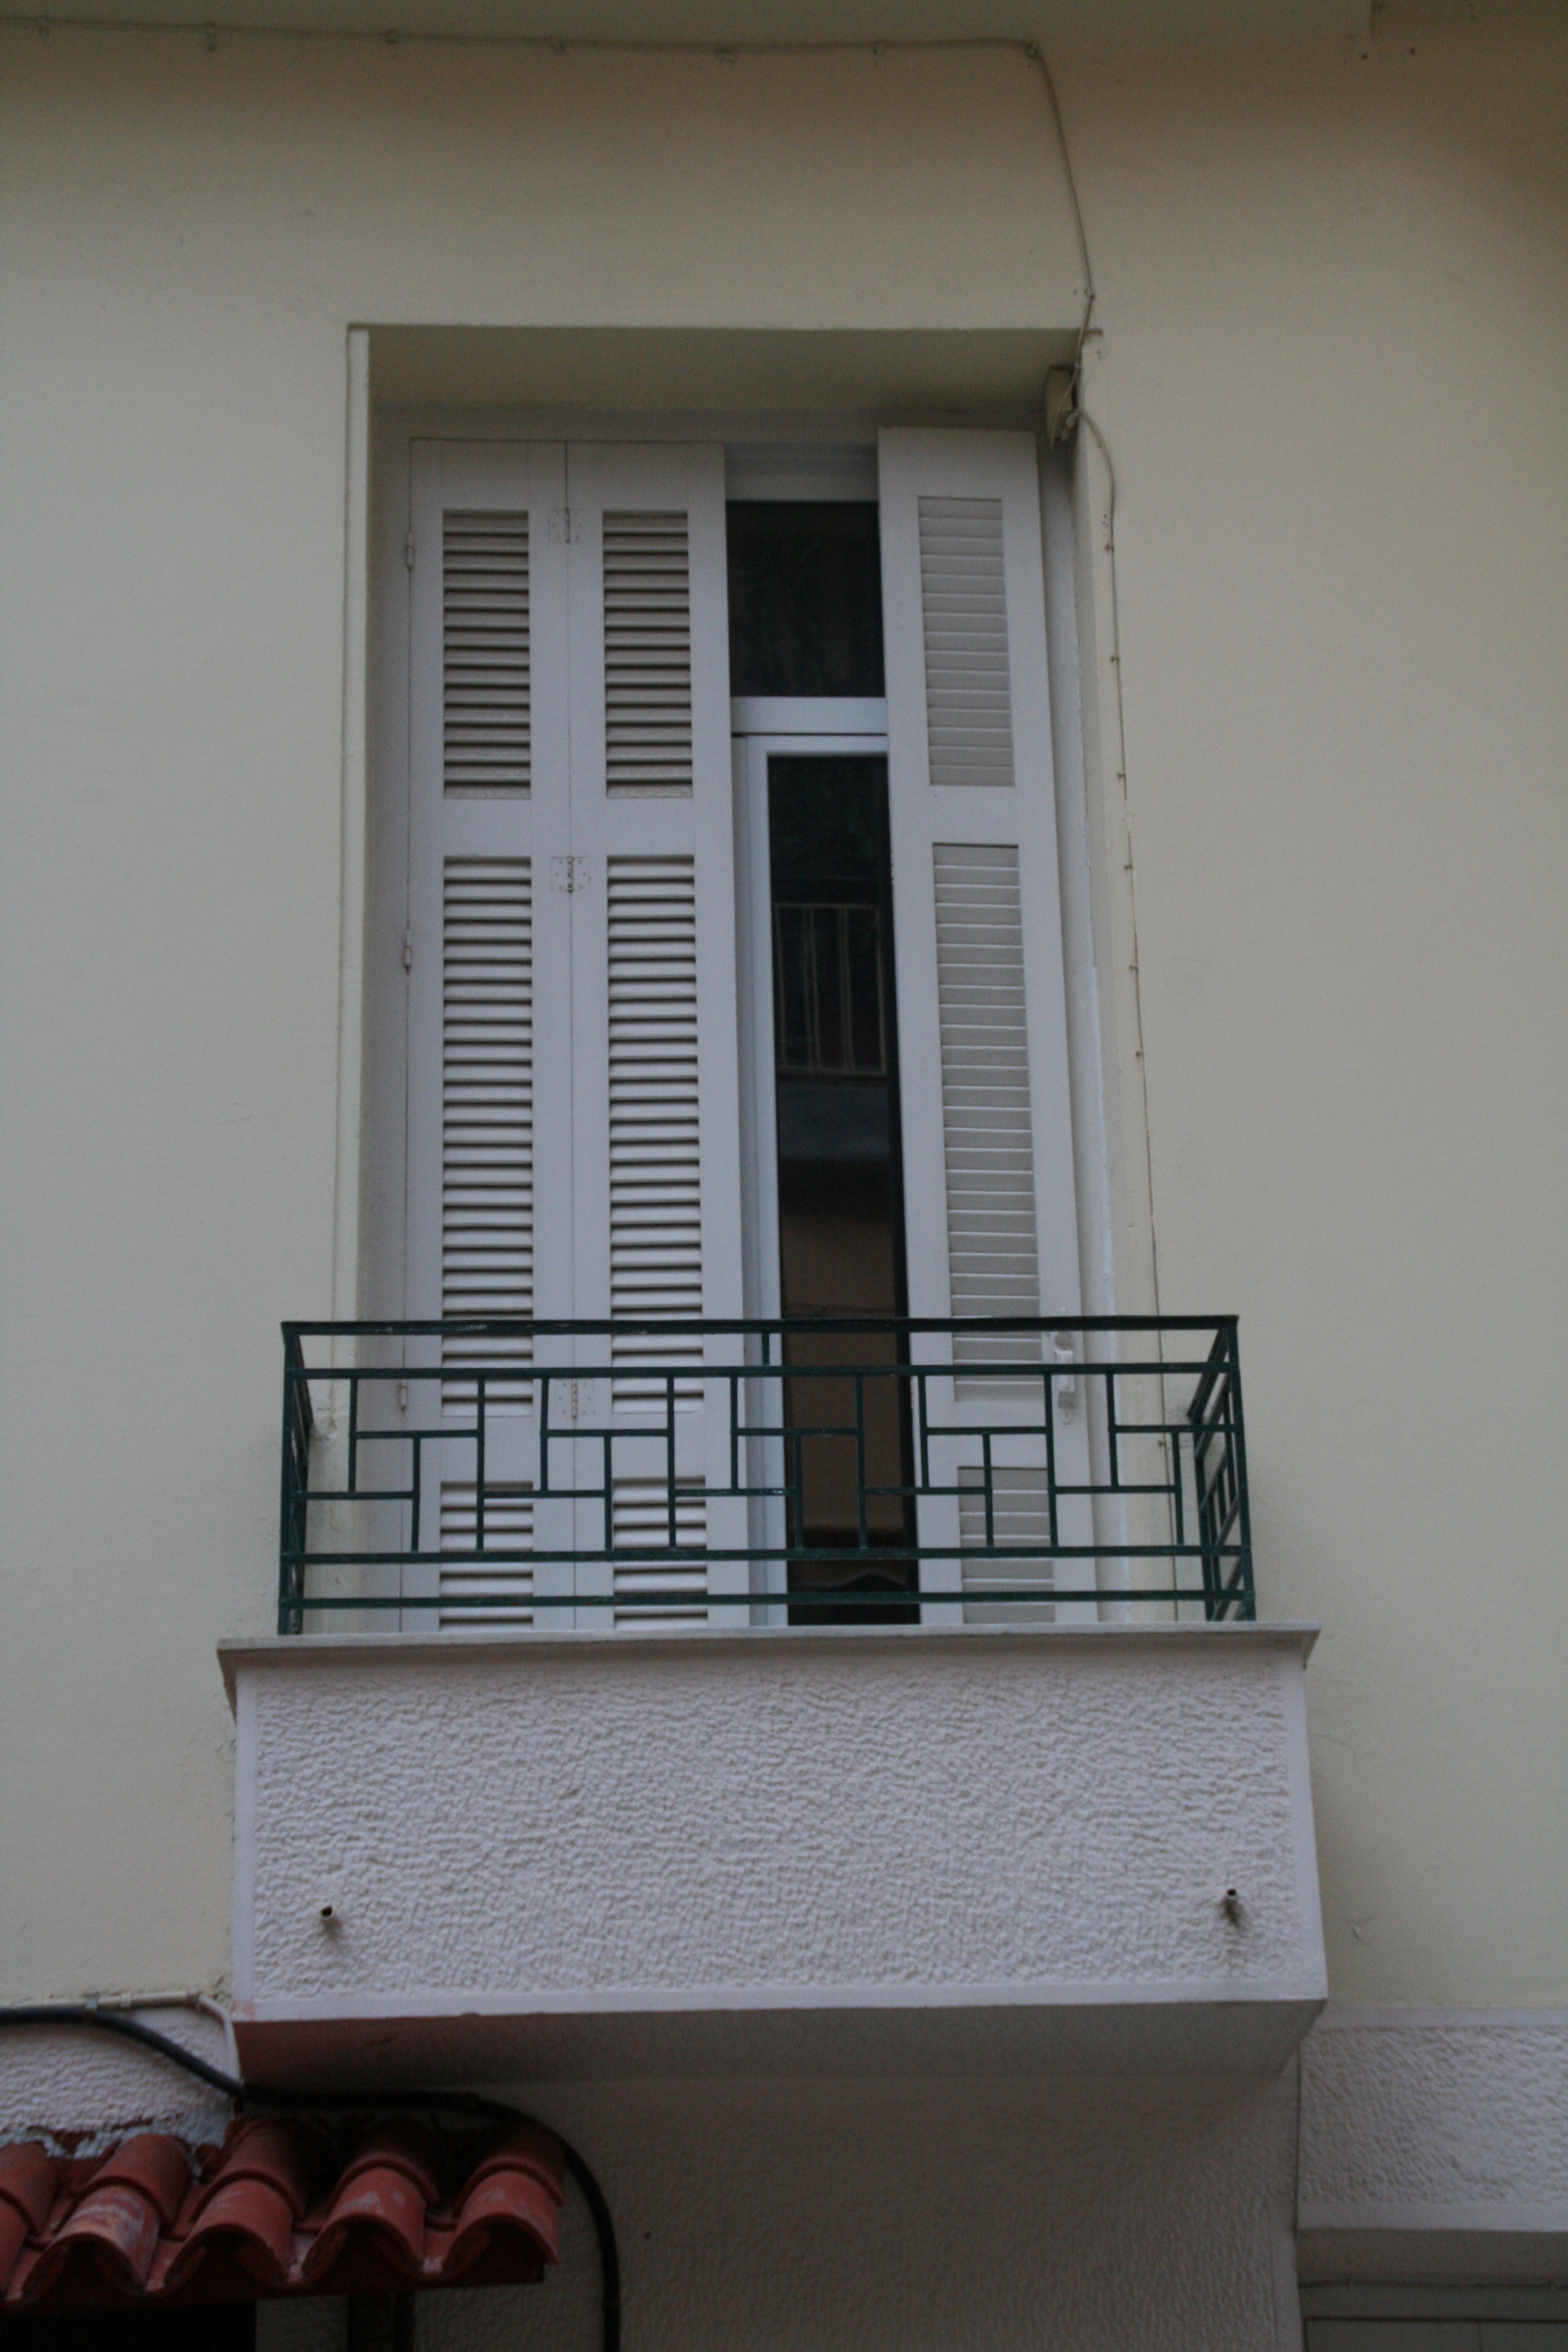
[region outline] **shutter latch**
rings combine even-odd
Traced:
[[[403,962],[405,972],[411,972],[414,961],[414,936],[411,929],[405,930],[403,947]]]
[[[411,573],[415,568],[416,555],[416,541],[411,529],[406,535],[405,545],[405,559],[406,567]]]

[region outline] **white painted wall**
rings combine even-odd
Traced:
[[[1327,2012],[1310,2035],[1302,2053],[1298,2216],[1302,2275],[1314,2278],[1508,2275],[1559,2279],[1568,2260],[1568,2014],[1551,2011],[1376,2010],[1348,2007]]]
[[[1237,2092],[1016,2084],[605,2084],[531,2092],[530,2104],[576,2141],[614,2203],[622,2263],[628,2347],[1027,2347],[1085,2352],[1300,2352],[1300,2336],[1287,2233],[1295,2128],[1289,2080]],[[595,2248],[581,2201],[570,2191],[562,2218],[562,2264],[540,2287],[451,2293],[416,2303],[419,2352],[587,2352],[599,2342]],[[263,2310],[261,2352],[298,2352],[333,2341],[281,2309]]]
[[[1035,80],[1017,58],[723,66],[178,38],[1,31],[0,739],[5,748],[3,1143],[5,1632],[0,1646],[0,1989],[12,1997],[223,1978],[228,1963],[230,1730],[213,1643],[270,1622],[279,1317],[325,1310],[331,1277],[337,1059],[346,332],[349,322],[985,330],[1074,324],[1078,256]],[[1241,1310],[1263,1608],[1324,1625],[1310,1683],[1331,1982],[1343,1998],[1538,2003],[1568,1999],[1568,1748],[1561,1729],[1563,1305],[1563,576],[1568,565],[1568,220],[1562,12],[1528,2],[1432,15],[1394,0],[1366,42],[1293,50],[1061,51],[1055,61],[1100,289],[1089,396],[1117,464],[1118,620],[1162,1304]],[[1100,459],[1084,478],[1091,816],[1109,871],[1117,785]],[[1109,919],[1099,942],[1108,982],[1131,946]]]
[[[1161,1298],[1171,1311],[1226,1302],[1240,1312],[1261,1608],[1322,1623],[1309,1686],[1331,1983],[1344,2000],[1561,2002],[1568,1943],[1568,1748],[1560,1688],[1568,1621],[1562,1537],[1568,1491],[1559,1401],[1567,1367],[1562,1187],[1568,1100],[1568,772],[1563,618],[1568,561],[1568,20],[1555,8],[1487,8],[1473,26],[1399,5],[1373,11],[1373,40],[1287,68],[1244,59],[1063,67],[1061,79],[1102,299],[1087,397],[1115,458],[1121,663]]]
[[[512,2074],[1123,2072],[1279,2071],[1325,1995],[1307,1766],[1300,1632],[1134,1627],[582,1634],[478,1643],[467,1636],[297,1637],[225,1651],[238,1720],[234,1992],[242,2061],[260,2079],[430,2083]]]

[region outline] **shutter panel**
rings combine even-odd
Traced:
[[[572,531],[572,848],[586,877],[573,898],[574,1155],[576,1314],[734,1318],[742,1313],[734,906],[722,450],[706,446],[573,445],[567,455]],[[745,1507],[701,1493],[730,1479],[727,1382],[701,1380],[699,1368],[739,1361],[739,1343],[691,1336],[616,1346],[610,1397],[593,1396],[594,1419],[615,1429],[615,1544],[669,1548],[665,1496],[667,1385],[651,1366],[681,1368],[675,1396],[675,1468],[682,1486],[676,1540],[744,1549]],[[596,1580],[602,1600],[638,1572],[662,1587],[690,1585],[691,1572],[673,1559],[618,1569]],[[602,1542],[603,1507],[583,1506],[580,1542]],[[744,1591],[748,1570],[742,1560],[713,1579],[713,1591]]]
[[[885,429],[879,460],[889,752],[889,797],[910,1307],[914,1316],[1079,1315],[1080,1301],[1046,647],[1038,478],[1033,440],[1026,435]],[[940,1442],[932,1475],[963,1491],[921,1504],[921,1538],[953,1554],[928,1580],[935,1588],[1050,1583],[1049,1566],[973,1559],[985,1539],[980,1425],[992,1430],[994,1541],[1033,1543],[1046,1511],[1042,1385],[1038,1340],[968,1336],[921,1350],[955,1374],[933,1391],[933,1409],[976,1435]],[[1053,1424],[1059,1482],[1088,1484],[1084,1419],[1066,1412]],[[1062,1542],[1089,1542],[1087,1506],[1064,1503],[1058,1528]],[[1057,1563],[1058,1591],[1083,1580],[1079,1562]],[[979,1365],[1007,1368],[982,1379]]]
[[[555,862],[569,854],[566,551],[549,521],[564,506],[564,453],[559,445],[422,443],[414,449],[410,667],[407,1311],[415,1319],[496,1315],[564,1317],[572,1312],[570,1121],[536,1118],[536,1106],[571,1100],[568,901],[547,887]],[[450,1622],[512,1622],[532,1591],[527,1571],[463,1564],[460,1554],[477,1547],[474,1442],[456,1436],[424,1446],[420,1549],[455,1556],[452,1567],[408,1573],[409,1594],[484,1596],[487,1611],[450,1610]],[[538,1475],[534,1383],[505,1377],[487,1381],[486,1544],[555,1541],[560,1507],[527,1496]],[[411,1367],[451,1367],[452,1379],[411,1386],[405,1421],[418,1427],[472,1422],[475,1364],[524,1368],[532,1354],[526,1338],[498,1342],[460,1336],[408,1344]]]
[[[717,448],[430,443],[415,449],[411,646],[407,1305],[411,1317],[736,1318],[742,1307],[723,461]],[[570,1568],[487,1562],[485,1549],[603,1549],[628,1553],[578,1579],[579,1595],[609,1614],[616,1597],[652,1582],[676,1591],[678,1612],[705,1607],[704,1574],[678,1553],[704,1540],[744,1552],[745,1507],[707,1491],[730,1480],[728,1383],[702,1377],[739,1350],[694,1333],[613,1343],[551,1339],[410,1342],[409,1364],[449,1375],[410,1391],[411,1424],[444,1415],[454,1433],[425,1444],[420,1548],[436,1556],[407,1585],[453,1622],[524,1622],[536,1600],[572,1592]],[[551,1426],[613,1429],[612,1496],[575,1505],[542,1491],[535,1371],[547,1365],[579,1376],[552,1391]],[[597,1483],[599,1449],[564,1442],[552,1451],[552,1479]],[[471,1423],[479,1365],[489,1366],[483,1527]],[[679,1493],[671,1541],[668,1490],[670,1401]],[[745,1591],[744,1559],[714,1580],[714,1591]]]

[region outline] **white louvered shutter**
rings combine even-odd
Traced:
[[[549,887],[552,866],[570,851],[564,449],[560,445],[418,443],[412,478],[408,963],[409,1015],[407,1306],[415,1319],[493,1315],[566,1317],[573,1313],[570,1134],[570,902]],[[484,1548],[502,1554],[569,1542],[568,1512],[532,1501],[537,1471],[537,1385],[527,1379],[534,1349],[459,1338],[409,1343],[409,1365],[449,1372],[441,1382],[412,1382],[404,1423],[436,1429],[472,1420],[475,1364],[502,1360],[503,1377],[488,1384]],[[422,1449],[420,1549],[456,1556],[476,1548],[479,1532],[474,1444],[455,1436]],[[408,1595],[440,1593],[444,1624],[523,1622],[534,1591],[531,1564],[502,1557],[494,1563],[409,1571]]]
[[[573,828],[574,1142],[577,1314],[581,1317],[736,1318],[742,1312],[723,459],[719,447],[575,445],[570,446]],[[728,1384],[702,1375],[740,1358],[738,1343],[691,1337],[616,1344],[610,1375],[591,1398],[595,1423],[607,1417],[617,1433],[612,1523],[615,1546],[744,1548],[745,1509],[712,1491],[730,1480]],[[595,1597],[606,1602],[641,1584],[687,1591],[700,1608],[700,1580],[672,1559],[614,1566],[597,1579]],[[676,1367],[674,1503],[668,1484],[666,1368]],[[710,1580],[710,1593],[744,1592],[747,1567],[740,1560]],[[602,1546],[603,1513],[579,1506],[579,1541]]]
[[[879,488],[889,749],[889,792],[910,1310],[914,1316],[1077,1316],[1080,1302],[1045,631],[1043,564],[1036,447],[1026,435],[885,429],[879,439]],[[927,1584],[953,1592],[987,1584],[1045,1592],[1092,1584],[1088,1563],[992,1564],[969,1557],[986,1539],[981,1425],[992,1430],[992,1541],[1027,1544],[1047,1539],[1044,1437],[1039,1341],[970,1338],[921,1349],[952,1374],[931,1389],[933,1409],[969,1435],[941,1443],[932,1470],[963,1494],[921,1505],[921,1539],[959,1556]],[[1058,1482],[1087,1484],[1089,1455],[1081,1402],[1064,1402],[1052,1418]],[[1089,1542],[1089,1507],[1075,1501],[1058,1516],[1058,1541]],[[1008,1377],[983,1379],[983,1364],[1006,1366]]]

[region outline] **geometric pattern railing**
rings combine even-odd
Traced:
[[[819,1317],[765,1321],[458,1322],[285,1323],[279,1630],[300,1632],[309,1612],[436,1612],[442,1624],[636,1621],[719,1612],[724,1622],[1022,1619],[1156,1601],[1215,1622],[1256,1614],[1236,1318],[923,1318]]]

